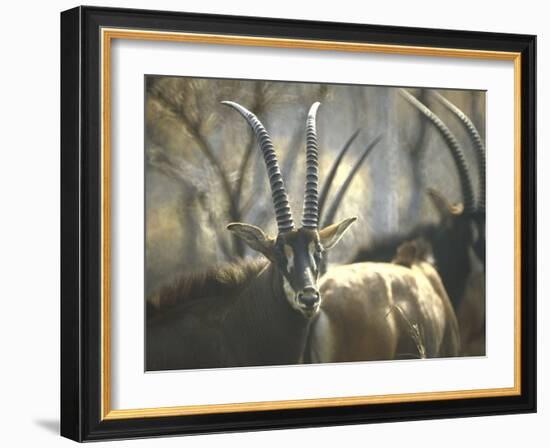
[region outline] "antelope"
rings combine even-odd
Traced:
[[[183,276],[171,286],[161,289],[153,303],[173,303],[158,316],[148,319],[146,359],[146,370],[158,370],[293,364],[302,362],[311,322],[320,313],[322,298],[318,283],[320,267],[328,250],[335,246],[356,218],[352,217],[318,230],[318,146],[315,119],[320,102],[314,103],[309,110],[306,125],[306,180],[301,227],[295,227],[286,190],[275,151],[270,136],[258,118],[244,107],[234,102],[224,100],[223,104],[237,111],[252,128],[266,166],[278,231],[275,237],[268,236],[259,227],[244,223],[230,223],[226,228],[251,248],[265,257],[258,260],[245,260],[195,276]]]
[[[477,203],[476,202],[470,172],[465,161],[463,149],[454,135],[443,121],[432,111],[406,90],[400,89],[401,95],[423,115],[436,129],[444,139],[454,159],[459,177],[463,199],[462,203],[453,204],[436,190],[429,188],[427,192],[440,217],[439,223],[419,226],[406,235],[393,237],[361,251],[355,257],[354,261],[387,261],[394,257],[398,247],[405,241],[412,241],[420,239],[429,243],[430,255],[457,314],[461,337],[462,355],[483,355],[485,350],[485,148],[478,132],[471,120],[456,106],[439,94],[431,93],[442,105],[461,121],[468,133],[478,161],[479,189]]]

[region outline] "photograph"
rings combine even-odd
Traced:
[[[485,273],[486,145],[486,90],[436,89],[429,86],[392,86],[194,77],[148,74],[144,75],[144,238],[145,371],[157,371],[407,360],[417,363],[429,358],[480,357],[486,356]]]

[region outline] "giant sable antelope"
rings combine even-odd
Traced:
[[[268,237],[258,226],[242,223],[230,223],[227,228],[254,250],[265,256],[266,260],[243,261],[199,275],[182,277],[171,286],[160,291],[154,302],[161,304],[171,302],[158,316],[148,319],[146,365],[148,370],[249,366],[298,363],[302,361],[310,324],[320,310],[322,298],[318,285],[319,268],[327,251],[338,242],[356,218],[351,218],[318,230],[318,153],[315,119],[319,103],[314,103],[309,112],[306,125],[306,184],[301,228],[295,228],[288,197],[270,135],[255,115],[237,103],[226,101],[222,103],[241,113],[253,130],[266,165],[278,230],[276,238]]]
[[[463,203],[453,204],[434,189],[428,189],[428,194],[440,217],[440,223],[418,226],[406,235],[400,235],[381,241],[374,245],[359,252],[355,257],[355,261],[388,261],[394,257],[399,246],[405,241],[423,240],[429,244],[433,261],[456,311],[459,322],[463,355],[480,355],[484,353],[485,339],[485,148],[478,132],[471,120],[459,109],[447,99],[436,93],[431,94],[464,125],[474,148],[478,163],[479,189],[477,201],[475,197],[470,171],[466,163],[463,150],[457,139],[444,122],[432,111],[406,90],[400,89],[401,95],[412,105],[433,125],[443,138],[450,151],[458,171],[462,194]]]

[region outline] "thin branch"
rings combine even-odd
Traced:
[[[163,93],[156,91],[154,93],[157,99],[161,101],[166,108],[182,123],[187,133],[194,139],[197,144],[199,149],[214,169],[219,177],[222,184],[224,194],[229,205],[229,216],[231,221],[236,222],[241,220],[239,209],[234,197],[230,182],[227,174],[209,144],[200,132],[200,121],[192,119],[180,109],[173,106]],[[234,245],[239,256],[244,256],[244,246],[241,240],[233,236]]]

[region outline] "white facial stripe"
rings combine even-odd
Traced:
[[[296,301],[294,300],[295,298],[295,292],[290,284],[287,279],[283,275],[283,289],[285,296],[287,300],[293,308],[297,308]]]
[[[287,261],[287,265],[286,268],[289,273],[293,271],[294,267],[294,252],[291,246],[285,244],[284,247],[285,256]]]
[[[314,241],[311,241],[308,245],[308,253],[311,265],[315,272],[317,272],[318,268],[315,256],[316,252],[316,245]]]
[[[308,251],[310,255],[310,256],[314,256],[314,255],[316,251],[316,246],[314,241],[310,241],[308,245]]]
[[[312,270],[308,268],[306,268],[304,272],[304,277],[308,279],[309,283],[312,285],[315,283],[314,280],[312,272]]]

